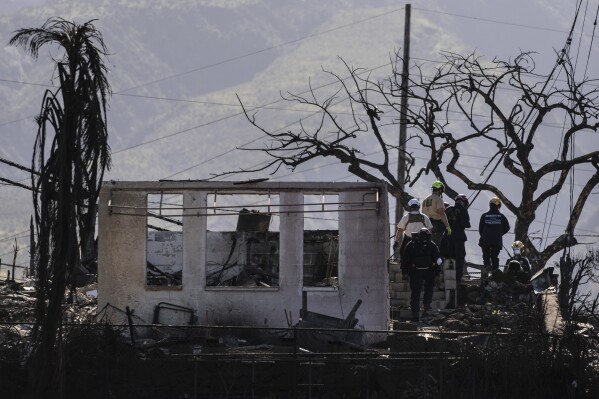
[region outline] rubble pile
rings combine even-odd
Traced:
[[[498,340],[483,332],[520,332],[530,327],[535,320],[535,297],[530,285],[517,276],[501,273],[492,274],[482,285],[479,281],[468,281],[458,288],[458,307],[430,312],[422,317],[420,323],[394,323],[393,334],[382,332],[383,341],[358,352],[369,360],[357,363],[352,352],[356,348],[335,335],[327,335],[325,351],[320,355],[297,337],[274,334],[270,342],[245,337],[243,332],[213,327],[192,341],[188,335],[176,340],[168,325],[153,328],[164,333],[161,339],[133,340],[133,334],[127,329],[111,329],[97,322],[96,284],[88,285],[65,297],[65,322],[76,325],[72,335],[65,337],[66,358],[78,366],[68,369],[68,379],[74,383],[68,388],[75,392],[82,392],[90,389],[102,392],[110,387],[113,397],[138,397],[171,398],[174,392],[186,392],[191,395],[199,374],[206,397],[215,396],[224,389],[245,390],[238,385],[247,383],[248,375],[277,392],[304,384],[326,396],[329,390],[348,391],[366,389],[383,397],[394,397],[401,390],[403,397],[428,397],[423,393],[435,394],[438,384],[436,354],[454,353],[452,366],[444,370],[445,389],[461,386],[450,381],[460,381],[473,364],[482,367],[491,354],[504,354],[511,350],[517,355],[521,345],[528,345],[529,341],[516,343],[507,338]],[[4,373],[0,382],[15,381],[14,393],[27,382],[26,370],[23,366],[34,319],[35,293],[18,285],[0,284],[0,374]],[[333,320],[347,327],[354,325],[354,314],[359,309],[360,301],[346,319]],[[304,309],[305,321],[318,321],[322,318]],[[308,379],[301,384],[290,377]],[[518,359],[517,363],[524,365],[530,359]],[[441,339],[438,332],[451,332]],[[421,359],[422,354],[428,354],[431,360]],[[469,374],[469,383],[474,385],[474,377]],[[292,355],[301,361],[292,363]],[[100,374],[106,378],[88,378]],[[514,359],[505,360],[506,364],[512,364]],[[331,352],[337,352],[338,356],[330,356]]]
[[[28,342],[35,322],[35,290],[31,289],[32,283],[19,284],[11,281],[2,281],[0,285],[0,343],[1,353],[0,358],[3,360],[19,358],[23,361]],[[95,284],[80,288],[74,293],[72,300],[67,297],[65,308],[65,322],[81,324],[94,322],[96,310],[96,298],[89,293],[95,291]]]
[[[34,320],[35,299],[32,295],[32,291],[26,291],[19,285],[8,282],[1,282],[0,287],[0,325],[0,345],[2,346],[3,352],[10,349],[8,346],[14,345],[13,342],[20,342],[29,336]]]
[[[460,305],[455,309],[446,309],[434,311],[424,315],[420,325],[432,326],[444,331],[501,331],[508,332],[515,328],[520,328],[533,318],[532,306],[534,299],[530,285],[525,282],[521,276],[499,272],[490,276],[482,288],[479,280],[463,283],[458,290],[458,301]],[[21,285],[1,284],[0,289],[0,321],[4,323],[0,325],[0,341],[5,342],[15,338],[25,339],[30,334],[34,319],[35,293],[31,290],[26,290]],[[96,323],[97,285],[94,283],[77,289],[72,296],[66,295],[65,322],[75,324]],[[396,325],[393,329],[403,328]]]
[[[97,283],[93,283],[83,287],[77,288],[71,300],[68,301],[68,305],[65,310],[65,320],[70,323],[80,324],[93,323],[96,321],[97,300]]]
[[[0,286],[0,385],[2,389],[2,397],[18,397],[25,385],[26,378],[23,370],[29,347],[29,338],[33,327],[35,300],[31,291],[25,291],[21,285],[8,281],[1,281]]]
[[[465,281],[458,288],[458,307],[454,309],[446,309],[434,311],[424,314],[421,321],[423,325],[434,326],[446,331],[494,331],[509,332],[531,325],[537,315],[534,307],[535,297],[526,274],[512,273],[505,273],[498,271],[489,276],[487,280],[481,284],[480,280]]]
[[[34,322],[34,315],[35,299],[29,291],[15,291],[14,287],[7,285],[0,285],[0,318],[3,322],[18,323],[30,323]]]

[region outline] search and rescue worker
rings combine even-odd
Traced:
[[[468,205],[468,200],[467,196],[463,194],[460,194],[455,197],[455,203],[453,206],[449,206],[445,211],[448,221],[452,231],[452,234],[446,237],[451,251],[455,260],[456,280],[459,285],[462,279],[466,254],[465,245],[467,238],[465,230],[471,227],[470,218],[467,207]]]
[[[452,230],[446,216],[444,203],[442,197],[442,195],[445,189],[445,185],[439,181],[435,181],[432,185],[432,193],[423,200],[422,207],[422,213],[428,216],[431,221],[433,228],[431,232],[432,236],[432,241],[439,247],[443,236],[447,231],[447,235],[452,235]]]
[[[420,317],[420,293],[424,285],[423,301],[424,309],[425,313],[431,310],[432,297],[435,284],[435,279],[440,275],[442,260],[440,257],[439,250],[435,243],[431,239],[431,233],[428,228],[422,227],[419,232],[412,233],[412,240],[406,245],[403,256],[402,263],[402,273],[409,276],[409,283],[411,291],[411,298],[410,303],[413,321],[419,321]]]
[[[412,232],[419,232],[422,226],[432,230],[432,225],[430,220],[427,216],[420,212],[420,203],[418,199],[412,197],[408,202],[409,211],[403,215],[397,226],[393,248],[395,253],[399,254],[400,258],[403,253],[405,247],[412,237]]]
[[[524,254],[525,250],[524,245],[521,241],[516,241],[512,244],[513,256],[508,259],[506,263],[506,271],[525,272],[529,279],[532,275],[532,271],[529,260]]]
[[[479,235],[480,233],[479,245],[482,249],[483,264],[487,270],[495,271],[499,269],[499,254],[503,245],[502,237],[510,230],[510,225],[506,217],[500,212],[501,202],[498,197],[492,197],[489,202],[489,210],[481,215],[479,223]]]

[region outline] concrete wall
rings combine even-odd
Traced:
[[[122,310],[129,306],[136,316],[148,322],[152,321],[154,309],[158,303],[164,302],[194,309],[198,324],[235,325],[264,327],[287,327],[285,311],[292,313],[294,323],[298,321],[303,291],[307,292],[308,310],[344,319],[356,302],[363,301],[355,316],[359,319],[358,326],[370,330],[386,330],[389,311],[387,260],[389,237],[388,205],[386,188],[383,184],[360,183],[269,183],[235,184],[231,182],[106,182],[101,191],[99,208],[98,309],[102,309],[108,304]],[[280,199],[279,285],[272,288],[206,287],[207,215],[207,195],[215,192],[247,194],[277,193]],[[183,283],[180,287],[146,286],[146,200],[148,193],[161,193],[168,194],[183,194]],[[304,216],[302,212],[304,194],[317,194],[322,192],[339,195],[339,287],[303,287],[302,281]],[[165,313],[159,320],[163,323],[185,323],[187,318]]]

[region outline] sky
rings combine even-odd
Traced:
[[[114,164],[106,178],[123,180],[192,179],[206,178],[226,165],[251,166],[252,158],[234,148],[259,138],[259,133],[248,129],[227,140],[220,140],[217,133],[238,129],[240,115],[236,94],[256,104],[270,104],[278,100],[281,91],[306,89],[309,80],[316,83],[322,78],[322,67],[339,68],[338,56],[348,59],[355,65],[377,66],[392,50],[402,48],[403,36],[404,3],[377,1],[362,2],[369,7],[387,6],[388,14],[384,19],[374,11],[370,15],[341,1],[337,15],[332,15],[324,28],[309,20],[283,14],[275,14],[271,25],[258,28],[273,31],[263,48],[246,48],[243,43],[227,42],[220,48],[211,48],[199,57],[190,44],[173,41],[172,37],[182,31],[176,11],[185,0],[167,2],[159,0],[97,0],[98,8],[81,6],[77,11],[79,19],[99,18],[99,29],[116,21],[121,25],[118,36],[105,33],[115,51],[111,56],[111,74],[114,93],[109,114]],[[535,51],[539,69],[543,72],[548,70],[563,46],[572,22],[577,1],[497,0],[455,0],[449,1],[419,0],[412,2],[412,61],[424,63],[437,58],[441,50],[472,51],[488,59],[513,57],[520,51]],[[22,107],[12,106],[0,111],[0,148],[8,148],[6,126],[22,125],[5,123],[26,118],[37,111],[41,91],[23,91],[16,83],[0,82],[0,90],[11,90]],[[33,17],[27,21],[43,21],[50,9],[64,10],[68,0],[5,0],[0,3],[0,16],[13,31],[26,10]],[[574,38],[575,47],[588,72],[597,70],[597,43],[588,54],[598,1],[583,1]],[[50,69],[29,69],[33,61],[16,48],[5,48],[5,57],[10,56],[12,63],[0,72],[0,79],[36,83],[47,82]],[[272,179],[319,180],[352,180],[345,170],[323,161],[294,171],[281,171]],[[142,15],[143,9],[154,9],[164,7],[165,20],[148,22],[153,28],[146,31],[127,29],[122,16]],[[28,229],[27,221],[0,232],[0,258],[10,257],[11,237]],[[150,42],[163,43],[161,53],[155,52],[150,59],[133,59],[123,50],[130,44],[139,47],[150,46]],[[28,151],[16,151],[0,154],[27,165],[30,157]],[[486,210],[485,197],[472,206],[471,215],[475,227],[480,214]],[[227,28],[208,18],[197,23],[210,26],[222,40]],[[469,260],[479,264],[476,236],[472,234],[469,239]],[[28,206],[31,202],[27,195],[13,194],[2,196],[4,189],[0,188],[0,199],[17,201]],[[202,3],[220,6],[244,2],[231,0],[197,0]],[[210,148],[191,157],[186,151],[197,142]],[[311,34],[298,37],[299,24],[315,24]],[[423,198],[428,192],[427,185],[416,185],[414,194]],[[332,26],[341,26],[354,22],[350,32],[342,29],[324,32]],[[317,0],[304,0],[305,8],[317,8]],[[255,34],[256,27],[247,26],[248,36]],[[596,230],[586,227],[579,232],[593,234]],[[6,210],[0,217],[6,219],[11,216]],[[193,25],[184,30],[193,35]],[[29,239],[20,234],[24,246]],[[202,134],[209,129],[201,139],[191,135]],[[322,47],[329,45],[329,51],[323,52]],[[556,224],[555,235],[561,228]]]
[[[11,14],[15,12],[24,8],[31,7],[39,6],[49,2],[46,0],[3,0],[1,7],[0,13],[5,14]]]

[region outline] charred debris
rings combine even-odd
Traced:
[[[194,309],[167,302],[160,302],[155,307],[153,320],[144,320],[135,315],[135,309],[119,309],[109,305],[97,310],[97,286],[95,282],[78,288],[73,295],[65,294],[64,317],[63,324],[68,325],[104,324],[107,318],[114,319],[119,315],[123,323],[115,326],[121,329],[123,339],[139,349],[160,347],[168,352],[169,345],[183,342],[215,345],[226,351],[229,346],[237,351],[248,341],[266,348],[270,345],[288,345],[294,334],[298,334],[295,343],[303,351],[326,352],[333,346],[338,350],[342,347],[346,350],[368,350],[384,347],[393,331],[417,331],[425,335],[443,332],[455,332],[467,335],[481,333],[521,333],[524,327],[531,332],[547,332],[549,326],[545,325],[548,299],[556,293],[550,268],[536,274],[530,282],[522,275],[498,272],[490,276],[482,289],[479,279],[466,280],[458,290],[459,306],[455,308],[435,310],[425,315],[420,324],[402,320],[390,320],[389,331],[372,332],[356,329],[359,317],[361,300],[357,301],[346,318],[338,318],[310,311],[308,292],[303,293],[302,307],[295,315],[298,321],[294,322],[294,312],[286,311],[288,328],[284,329],[235,326],[197,325],[198,316]],[[7,345],[14,340],[21,343],[26,342],[34,324],[35,286],[33,280],[20,283],[11,280],[0,281],[0,324],[2,345]],[[183,315],[184,325],[161,324],[161,315],[174,312]],[[595,335],[595,328],[587,319],[575,323],[576,330],[582,334]]]
[[[599,384],[594,364],[599,360],[596,328],[589,320],[581,319],[568,323],[556,323],[556,310],[552,305],[557,285],[551,268],[545,269],[531,278],[518,272],[496,272],[482,279],[468,278],[457,288],[457,305],[426,313],[418,324],[390,316],[388,330],[370,331],[358,328],[362,301],[357,300],[345,318],[339,318],[312,311],[309,291],[303,291],[300,310],[285,310],[286,328],[253,327],[213,323],[211,314],[199,315],[197,310],[166,301],[157,302],[150,321],[141,317],[131,307],[119,308],[108,304],[99,309],[97,305],[97,284],[89,264],[78,279],[80,286],[72,293],[64,293],[62,332],[68,371],[66,377],[75,396],[97,384],[97,397],[212,397],[223,392],[234,392],[240,397],[260,393],[268,396],[273,392],[296,392],[298,397],[326,397],[332,392],[372,392],[373,397],[396,397],[397,392],[408,392],[408,397],[460,397],[467,390],[497,389],[497,379],[511,379],[525,368],[538,387],[556,384],[550,389],[558,395],[573,393],[573,384],[582,384],[592,397]],[[20,283],[8,279],[0,282],[0,371],[14,397],[23,390],[31,334],[34,327],[35,281]],[[279,277],[268,267],[270,258],[266,255],[257,261],[248,260],[242,269],[235,269],[231,257],[214,272],[211,284],[262,286],[272,284]],[[269,254],[269,231],[256,227],[267,221],[264,217],[246,219],[252,213],[243,212],[236,232],[229,237],[232,247],[243,236],[262,254]],[[335,274],[336,258],[323,256],[306,280],[329,285]],[[147,278],[159,284],[176,284],[180,275],[148,266]],[[310,246],[331,246],[335,231],[321,231],[305,242]],[[183,322],[177,325],[167,324],[174,314]],[[522,384],[512,388],[519,392],[528,387]],[[251,387],[239,385],[239,381],[251,381]],[[111,377],[90,379],[83,375]],[[535,365],[544,365],[537,374]],[[145,381],[141,391],[138,381]],[[578,370],[576,376],[567,370]]]
[[[569,343],[573,339],[561,341],[562,333],[549,335],[543,321],[544,304],[555,292],[549,275],[539,275],[534,284],[527,284],[517,275],[497,273],[490,276],[484,289],[476,278],[463,284],[459,294],[461,305],[454,309],[442,309],[427,315],[418,324],[400,320],[391,321],[388,331],[366,331],[357,329],[361,301],[357,301],[347,316],[342,319],[310,311],[310,296],[305,294],[299,312],[286,312],[289,327],[282,329],[197,324],[198,316],[195,310],[166,302],[157,303],[152,321],[140,319],[132,308],[120,309],[108,305],[98,310],[96,300],[96,282],[77,288],[69,304],[65,295],[63,336],[68,386],[65,397],[80,397],[82,392],[88,392],[90,398],[197,398],[220,397],[225,392],[234,397],[328,397],[345,392],[350,397],[413,397],[437,398],[460,397],[475,389],[482,394],[496,392],[499,386],[508,398],[517,393],[527,393],[527,397],[565,397],[583,392],[579,397],[593,397],[598,391],[597,373],[590,371],[598,358],[595,326],[581,321],[572,324],[575,338],[577,353]],[[30,281],[22,284],[4,280],[0,285],[0,368],[6,396],[18,398],[24,390],[29,339],[34,323],[34,286]],[[171,312],[181,314],[185,325],[161,324],[162,316]],[[107,319],[114,320],[117,315],[124,321],[119,325],[105,323]],[[526,371],[529,378],[520,384],[516,377]],[[497,381],[516,381],[507,385]]]
[[[169,345],[183,342],[218,346],[224,351],[233,347],[237,351],[247,342],[268,346],[287,345],[292,341],[296,348],[304,351],[323,352],[343,350],[365,351],[380,348],[389,349],[389,340],[396,343],[398,335],[388,333],[395,331],[422,332],[422,336],[446,332],[454,332],[466,335],[481,333],[522,333],[524,329],[534,333],[555,332],[555,321],[548,325],[548,316],[559,319],[557,324],[564,325],[557,310],[549,314],[548,307],[554,300],[557,282],[552,268],[542,269],[530,279],[526,273],[499,271],[483,279],[467,277],[457,290],[457,306],[448,305],[446,309],[438,309],[425,314],[420,323],[412,323],[390,314],[388,331],[371,332],[357,329],[361,302],[359,299],[344,319],[310,311],[308,292],[303,292],[301,309],[296,313],[286,310],[287,329],[234,326],[198,325],[197,310],[164,301],[155,306],[152,320],[144,320],[135,314],[135,309],[121,309],[108,304],[101,309],[97,309],[96,259],[88,259],[82,266],[77,277],[78,289],[65,295],[63,324],[72,325],[102,324],[119,319],[123,339],[139,349],[160,347],[167,352]],[[227,260],[208,275],[207,286],[269,286],[278,280],[275,256],[267,256],[275,252],[278,241],[277,232],[269,232],[270,215],[242,209],[239,214],[237,229],[224,238],[230,241],[231,248]],[[34,326],[35,281],[16,282],[9,277],[0,283],[1,343],[6,344],[12,341],[25,342]],[[304,284],[330,286],[335,284],[337,259],[331,255],[337,239],[338,231],[305,231],[304,244],[317,260],[304,278]],[[181,285],[181,273],[170,273],[148,262],[147,273],[147,285]],[[246,263],[232,275],[231,270],[239,265],[231,260],[235,248],[243,238],[246,242]],[[595,335],[595,328],[584,320],[574,324],[577,331],[583,334]],[[162,316],[168,313],[181,315],[177,318],[186,322],[182,325],[163,324]]]

